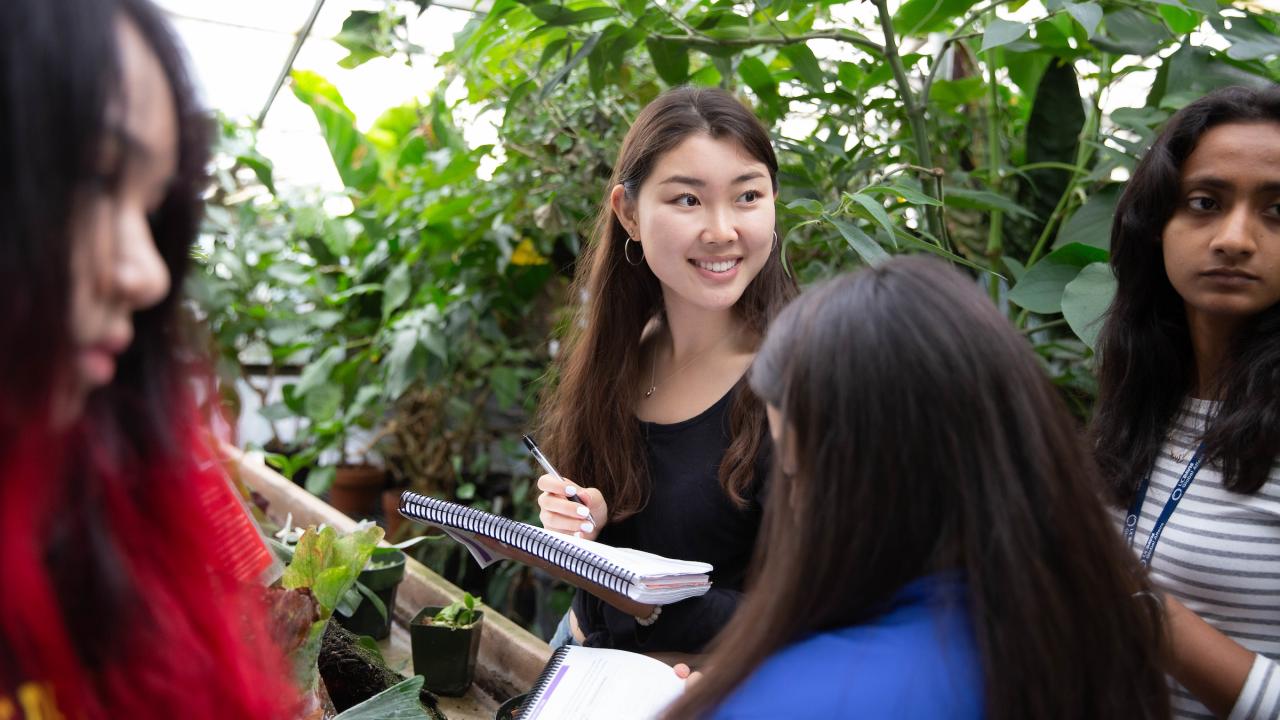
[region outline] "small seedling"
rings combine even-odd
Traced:
[[[464,593],[463,599],[454,602],[438,611],[432,619],[432,625],[443,625],[457,629],[468,627],[476,622],[479,613],[476,609],[479,598],[474,597],[468,593]]]

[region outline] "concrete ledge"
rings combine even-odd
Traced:
[[[549,645],[491,608],[485,605],[485,622],[479,653],[476,682],[488,694],[499,701],[528,690],[534,683],[551,654]],[[282,476],[255,457],[233,448],[223,448],[229,461],[228,470],[250,488],[262,495],[270,504],[268,512],[272,519],[282,523],[287,513],[292,513],[294,526],[327,524],[341,531],[352,531],[357,522]],[[421,608],[428,605],[445,605],[462,597],[463,591],[411,557],[406,564],[406,575],[397,592],[395,619],[403,628]]]

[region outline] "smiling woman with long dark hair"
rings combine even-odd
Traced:
[[[207,516],[235,502],[203,447],[178,325],[182,283],[200,215],[207,137],[171,33],[147,0],[8,0],[0,5],[0,308],[0,502],[0,718],[287,718],[295,695],[278,655],[270,649],[256,598],[236,582],[251,566],[235,567],[227,542]]]
[[[620,546],[713,564],[713,587],[709,593],[634,617],[580,591],[567,618],[584,644],[650,652],[698,652],[721,629],[741,600],[741,586],[759,524],[761,487],[769,465],[764,409],[742,379],[770,320],[798,290],[782,266],[775,211],[779,166],[766,128],[735,96],[718,88],[679,87],[665,92],[646,106],[629,129],[605,192],[591,242],[579,260],[571,297],[580,300],[556,364],[559,382],[550,386],[540,411],[538,432],[548,457],[571,483],[544,474],[539,480],[542,525]],[[584,504],[567,499],[571,487]]]
[[[1112,263],[1119,285],[1100,337],[1100,394],[1092,430],[1098,462],[1118,509],[1125,509],[1126,534],[1165,597],[1174,659],[1175,707],[1178,717],[1275,718],[1280,712],[1280,441],[1280,85],[1264,89],[1228,88],[1206,95],[1178,112],[1139,163],[1118,204],[1111,237]]]
[[[1157,606],[1107,514],[1090,458],[1064,405],[1027,344],[969,278],[933,259],[904,258],[831,281],[804,294],[778,316],[752,366],[750,384],[767,404],[778,460],[745,602],[715,644],[703,677],[670,709],[670,717],[802,717],[1054,719],[1168,717],[1168,695],[1161,669],[1161,620]]]

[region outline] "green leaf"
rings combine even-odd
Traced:
[[[1080,2],[1066,5],[1066,10],[1085,31],[1086,35],[1092,36],[1096,31],[1103,18],[1102,8],[1094,2]]]
[[[1207,48],[1184,45],[1171,55],[1160,68],[1146,103],[1148,107],[1159,107],[1164,105],[1166,96],[1181,95],[1197,98],[1211,90],[1230,85],[1243,85],[1249,87],[1263,87],[1270,83],[1267,78],[1258,76],[1220,59]]]
[[[1073,63],[1054,58],[1041,77],[1036,89],[1025,131],[1025,159],[1027,164],[1052,163],[1073,166],[1078,153],[1079,137],[1087,119]],[[1018,201],[1038,218],[1044,218],[1029,225],[1022,243],[1015,237],[1009,238],[1010,244],[1020,252],[1013,253],[1025,257],[1029,251],[1031,243],[1043,233],[1044,227],[1072,180],[1072,172],[1052,166],[1027,171],[1019,178]]]
[[[856,226],[852,224],[830,215],[823,215],[824,219],[833,225],[858,256],[869,265],[877,265],[889,259],[889,255],[877,242]]]
[[[950,110],[962,105],[973,103],[983,97],[987,90],[987,84],[979,77],[971,77],[955,80],[936,80],[929,88],[929,100],[941,108]]]
[[[989,23],[984,30],[980,52],[1012,43],[1025,35],[1029,28],[1028,24],[996,18]]]
[[[738,69],[743,81],[759,95],[776,95],[778,83],[765,65],[759,58],[752,56],[742,58]]]
[[[825,210],[824,206],[818,200],[810,198],[801,198],[790,202],[785,206],[789,209],[797,209],[804,210],[815,215],[822,214]]]
[[[507,367],[496,367],[490,374],[490,384],[500,407],[509,408],[513,406],[519,397],[521,389],[519,378],[514,369]]]
[[[1012,215],[1016,215],[1031,219],[1035,217],[1030,211],[1005,196],[988,191],[974,190],[963,188],[953,188],[946,191],[944,201],[947,206],[953,207],[991,211],[998,210]]]
[[[1029,311],[1044,314],[1061,312],[1063,293],[1067,284],[1077,276],[1082,268],[1089,264],[1107,261],[1107,252],[1097,247],[1079,244],[1073,244],[1059,248],[1028,268],[1022,278],[1009,294],[1010,301]]]
[[[236,156],[236,161],[240,164],[252,169],[259,181],[266,187],[271,194],[276,194],[273,177],[273,165],[270,160],[258,154],[244,154]]]
[[[384,321],[408,299],[412,288],[409,273],[409,269],[406,263],[398,263],[388,275],[384,284],[382,308],[382,317]]]
[[[340,347],[331,347],[305,367],[302,371],[294,392],[301,396],[305,396],[318,387],[330,383],[333,372],[345,358],[345,350]]]
[[[1066,285],[1061,302],[1063,316],[1076,335],[1091,349],[1095,349],[1098,334],[1101,328],[1106,313],[1116,293],[1117,282],[1109,265],[1104,262],[1094,262],[1083,268],[1074,279]]]
[[[386,365],[385,376],[385,384],[386,392],[389,397],[399,397],[415,379],[411,361],[413,354],[418,345],[418,332],[416,328],[403,328],[397,332],[390,351],[384,359]]]
[[[1074,244],[1088,245],[1106,250],[1110,245],[1111,228],[1116,206],[1123,186],[1119,184],[1114,184],[1105,187],[1089,196],[1084,205],[1080,208],[1062,225],[1054,242],[1054,247],[1059,248]]]
[[[337,171],[346,186],[367,191],[376,183],[378,176],[378,166],[376,150],[356,128],[354,115],[344,102],[335,87],[317,73],[295,69],[291,73],[293,91],[296,97],[311,108],[319,124]]]
[[[1230,43],[1226,51],[1227,56],[1235,60],[1243,61],[1267,58],[1280,54],[1280,39],[1275,32],[1262,25],[1253,15],[1242,18],[1234,17],[1229,19],[1230,27],[1226,25],[1227,20],[1219,16],[1211,19],[1211,23]]]
[[[846,197],[863,208],[873,221],[878,223],[891,239],[895,237],[895,225],[879,201],[861,193],[850,194],[846,193]]]
[[[604,6],[594,6],[571,10],[565,7],[548,3],[533,5],[530,9],[538,18],[543,20],[549,26],[564,26],[582,24],[596,20],[614,17],[616,13],[614,9]]]
[[[1203,21],[1203,15],[1192,10],[1172,6],[1162,5],[1157,8],[1158,12],[1174,32],[1180,34],[1187,34],[1198,28]]]
[[[907,0],[893,15],[892,24],[897,33],[903,36],[919,36],[932,32],[948,29],[953,25],[952,20],[964,13],[976,4],[976,0]]]
[[[332,383],[315,387],[305,395],[303,404],[305,415],[314,422],[322,422],[335,417],[342,402],[343,396],[342,388]]]
[[[576,53],[541,88],[537,97],[538,102],[545,100],[552,90],[566,79],[573,70],[590,54],[601,37],[601,33],[594,33],[584,41]]]
[[[683,43],[648,38],[646,43],[656,71],[663,81],[672,86],[679,85],[688,79],[689,63],[688,49]]]
[[[329,490],[335,478],[336,472],[336,468],[332,466],[325,466],[321,467],[315,467],[307,474],[306,487],[307,491],[317,496],[321,496]]]
[[[801,80],[812,89],[821,93],[825,88],[826,76],[813,52],[804,44],[785,45],[780,52],[787,58]]]
[[[348,709],[335,717],[334,720],[424,720],[427,716],[418,698],[424,682],[423,676],[416,675],[393,686]]]
[[[860,192],[867,195],[887,195],[917,205],[942,206],[941,202],[935,198],[915,189],[898,184],[890,186],[876,185],[863,188]]]
[[[373,525],[341,536],[332,526],[318,531],[314,528],[308,528],[298,542],[292,559],[282,577],[282,585],[287,589],[310,588],[322,610],[322,620],[332,614],[342,596],[356,580],[384,533],[380,527]]]
[[[1117,54],[1150,55],[1171,38],[1164,27],[1137,10],[1126,8],[1107,13],[1105,17],[1105,32],[1100,36],[1094,36],[1089,41],[1097,48]]]

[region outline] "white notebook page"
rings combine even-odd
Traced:
[[[525,720],[646,720],[657,717],[683,690],[685,681],[678,678],[671,667],[653,658],[620,650],[569,646],[563,661],[548,681],[541,695],[529,701],[537,703],[522,716]]]

